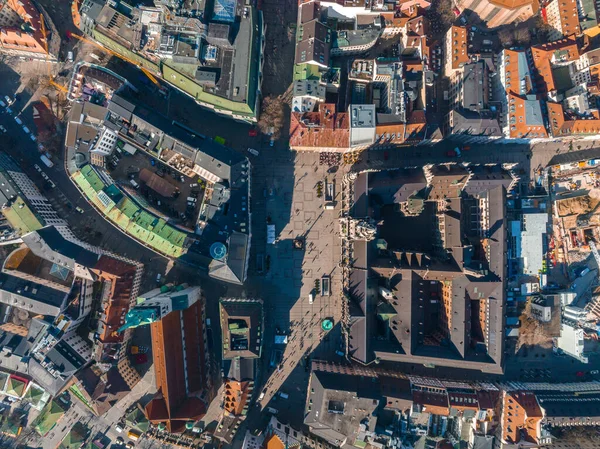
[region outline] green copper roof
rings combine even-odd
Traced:
[[[379,304],[377,307],[377,313],[380,319],[387,321],[397,315],[396,311],[392,305],[384,302],[384,303]]]
[[[2,212],[6,218],[11,227],[17,232],[24,234],[41,229],[44,225],[41,221],[23,200],[21,197],[17,197],[12,206],[2,209]]]
[[[125,320],[125,324],[119,328],[118,332],[123,332],[124,330],[150,324],[156,321],[160,316],[156,308],[151,308],[135,307],[126,314]]]
[[[65,437],[59,446],[59,449],[78,449],[82,446],[85,441],[88,430],[82,423],[76,422],[72,429],[70,431]]]
[[[34,427],[37,433],[43,436],[47,434],[56,424],[60,418],[64,415],[64,411],[57,401],[52,400],[42,411]]]
[[[11,377],[8,382],[7,386],[6,387],[6,393],[10,395],[15,396],[20,398],[23,394],[26,386],[25,382],[22,381]]]
[[[73,174],[73,179],[81,189],[86,197],[112,222],[128,234],[162,254],[172,257],[180,257],[184,252],[184,244],[188,235],[168,224],[165,220],[158,218],[147,212],[126,196],[113,184],[106,187],[97,174],[90,166],[86,165],[79,171]],[[113,201],[117,202],[116,208]]]

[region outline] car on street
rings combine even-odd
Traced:
[[[251,148],[248,148],[248,152],[253,155],[255,156],[259,156],[259,152],[255,149]]]
[[[272,139],[271,137],[269,146],[272,147],[274,146],[274,142],[275,142],[273,138]]]
[[[583,371],[578,371],[576,374],[577,377],[583,377],[585,376],[585,372]]]
[[[24,124],[23,123],[19,117],[14,117],[15,122],[20,125]]]
[[[84,212],[84,210],[80,207],[76,207],[76,211],[80,213],[81,214],[85,213]]]
[[[248,132],[248,136],[251,137],[256,137],[258,134],[258,130],[254,127],[252,127]]]

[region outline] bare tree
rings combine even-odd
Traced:
[[[537,18],[534,26],[537,32],[537,40],[542,43],[548,41],[548,37],[549,33],[553,30],[553,27],[549,25],[546,21],[545,22],[543,18],[540,14]]]
[[[540,343],[550,341],[551,337],[547,323],[543,323],[534,317],[531,310],[531,299],[529,299],[526,304],[519,318],[520,323],[518,344],[517,345],[517,350],[523,345],[539,345]]]
[[[271,135],[275,139],[279,138],[284,121],[284,104],[280,97],[276,97],[271,95],[263,99],[261,112],[258,125],[263,134]]]
[[[598,447],[600,444],[600,432],[598,428],[594,427],[580,426],[582,427],[572,427],[561,429],[558,436],[558,441],[562,443],[569,443],[573,444],[573,447]]]
[[[531,40],[531,35],[529,29],[526,27],[518,27],[514,32],[514,38],[517,43],[524,46],[528,46],[530,44]]]
[[[514,42],[514,35],[512,30],[505,28],[504,28],[500,30],[499,29],[498,36],[501,43],[504,47],[510,47]]]

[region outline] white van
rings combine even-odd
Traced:
[[[315,294],[311,293],[309,295],[309,304],[313,304],[314,300],[314,295]]]
[[[68,62],[73,62],[74,60],[74,56],[72,51],[69,51],[67,56]]]
[[[140,186],[135,180],[131,179],[130,182],[131,185],[136,189],[138,189]]]

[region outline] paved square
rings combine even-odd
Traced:
[[[313,199],[314,194],[311,192],[304,192],[304,200],[307,201],[312,201]]]

